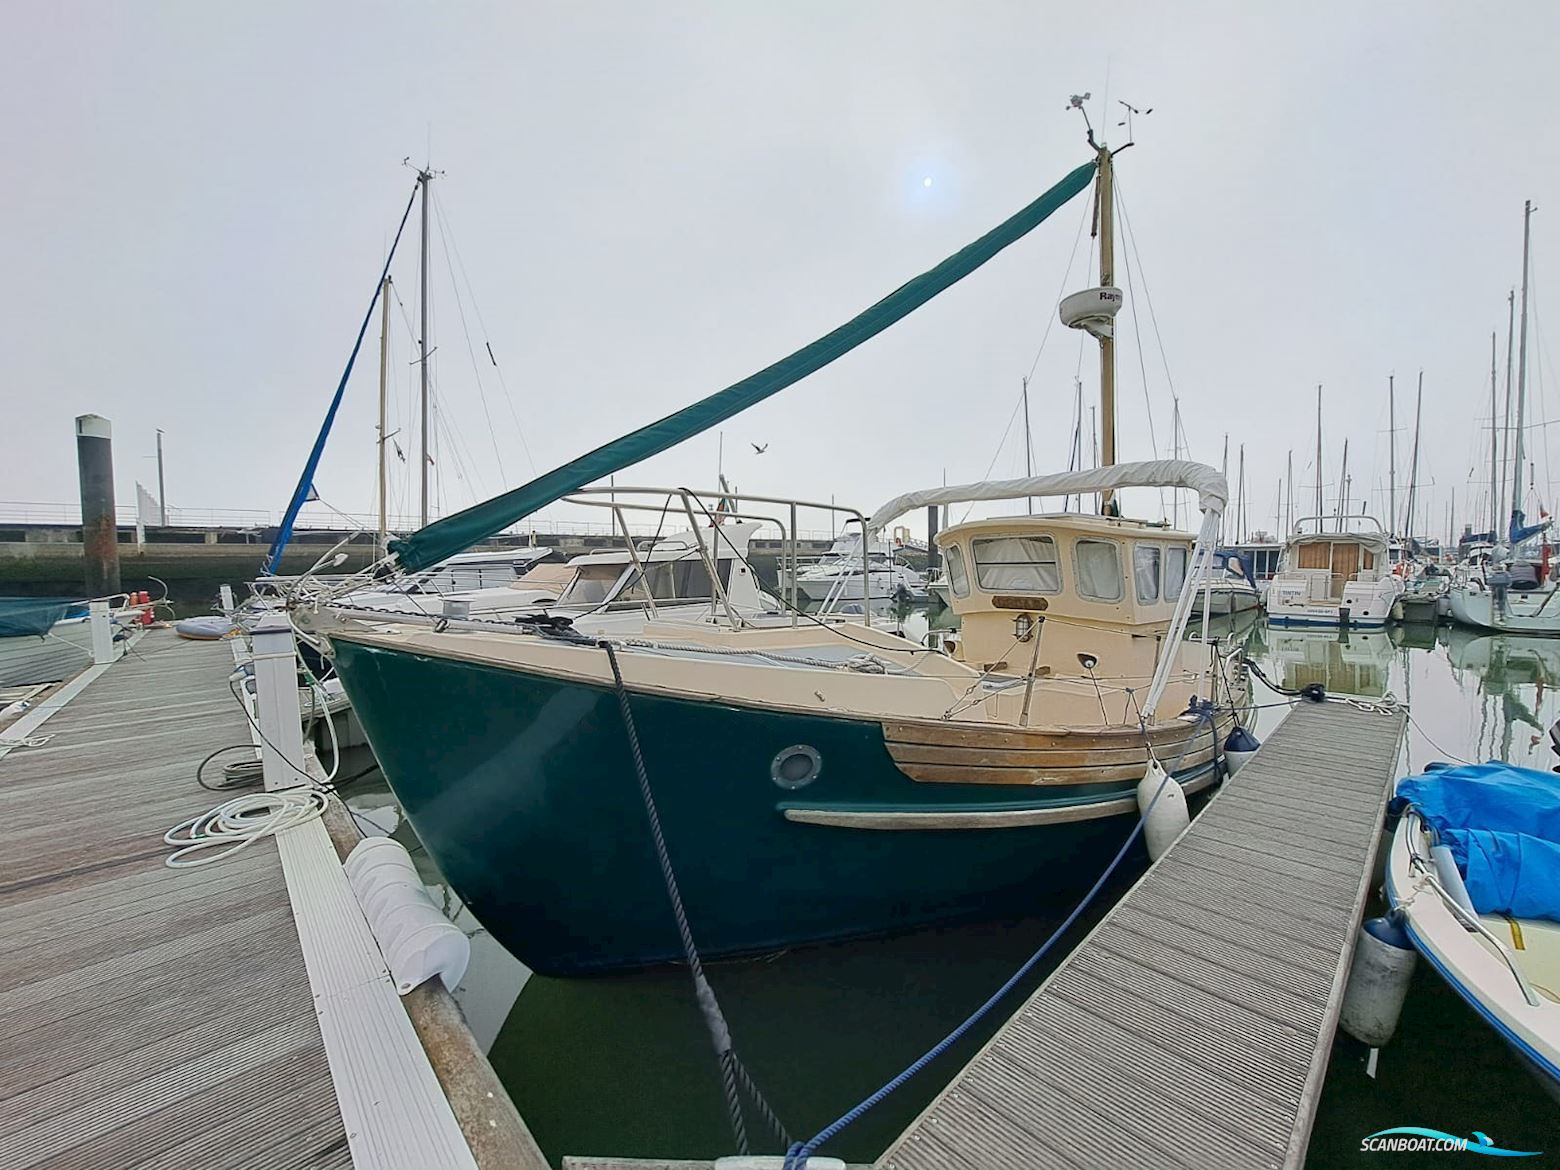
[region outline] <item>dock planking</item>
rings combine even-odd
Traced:
[[[1286,1168],[1303,1165],[1406,718],[1326,702],[1298,706],[1162,860],[1133,888],[877,1162],[885,1170],[1099,1167]]]
[[[349,1167],[352,1163],[275,840],[264,840],[211,866],[177,872],[164,866],[163,831],[221,799],[195,784],[195,764],[218,747],[250,743],[248,720],[224,682],[234,663],[228,645],[180,641],[169,631],[153,631],[38,730],[52,737],[42,746],[14,749],[0,763],[0,1037],[0,1164],[8,1170],[172,1166],[292,1168]]]

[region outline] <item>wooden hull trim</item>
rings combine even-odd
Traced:
[[[886,749],[901,774],[922,783],[986,785],[1063,786],[1140,780],[1149,757],[1141,732],[1131,728],[1129,735],[1081,729],[1071,734],[1067,749],[1050,745],[1060,737],[1050,731],[1033,733],[1041,743],[1018,747],[1013,740],[1024,732],[993,730],[983,737],[959,730],[956,742],[950,743],[938,724],[884,724]],[[1149,730],[1155,755],[1168,766],[1173,762],[1179,771],[1210,763],[1235,725],[1234,715],[1225,713],[1215,718],[1211,728],[1205,723],[1181,722]]]

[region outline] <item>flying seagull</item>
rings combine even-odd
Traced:
[[[767,443],[761,446],[755,443],[749,443],[755,451],[755,453],[761,455],[767,451],[768,445]]]

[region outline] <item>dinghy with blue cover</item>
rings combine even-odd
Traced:
[[[74,599],[60,598],[0,597],[0,686],[20,686],[58,681],[76,673],[91,662],[91,635],[84,604]]]
[[[1560,777],[1495,762],[1436,769],[1400,782],[1396,791],[1403,808],[1385,873],[1387,897],[1417,948],[1461,996],[1483,1016],[1539,1078],[1551,1095],[1560,1101]]]

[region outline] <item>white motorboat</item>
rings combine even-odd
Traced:
[[[452,594],[443,599],[441,614],[451,618],[490,620],[542,614],[567,619],[580,633],[627,632],[650,621],[718,621],[736,614],[748,620],[781,612],[780,602],[765,593],[748,561],[751,540],[763,525],[759,522],[727,522],[698,531],[679,532],[658,540],[584,554],[568,561],[568,578],[551,596],[539,598],[520,581],[513,587]],[[719,588],[712,588],[708,565],[714,564]]]
[[[1386,897],[1414,944],[1450,986],[1488,1022],[1556,1099],[1560,1102],[1560,923],[1553,920],[1554,905],[1541,915],[1533,911],[1537,884],[1554,885],[1552,870],[1537,862],[1542,851],[1552,866],[1560,855],[1560,843],[1521,836],[1521,877],[1506,873],[1495,882],[1487,871],[1498,862],[1500,848],[1460,845],[1456,830],[1436,830],[1435,823],[1445,824],[1447,808],[1425,810],[1416,805],[1430,786],[1451,781],[1479,794],[1469,806],[1477,817],[1494,811],[1491,823],[1536,828],[1525,811],[1530,795],[1550,789],[1543,817],[1552,818],[1557,807],[1554,776],[1493,763],[1441,770],[1401,783],[1398,791],[1416,801],[1401,815],[1386,866]],[[1495,906],[1495,887],[1509,885],[1509,896],[1523,905]],[[1515,831],[1477,830],[1489,840],[1518,837]],[[1504,810],[1511,815],[1501,822],[1503,788],[1514,789]]]
[[[1261,596],[1242,554],[1228,550],[1221,550],[1214,553],[1210,579],[1196,591],[1193,602],[1193,615],[1202,614],[1205,605],[1210,616],[1223,616],[1242,613],[1258,609],[1262,605]]]
[[[1381,628],[1387,623],[1403,591],[1403,580],[1392,572],[1388,559],[1388,537],[1378,521],[1368,516],[1328,517],[1317,516],[1300,519],[1285,546],[1281,566],[1269,585],[1266,602],[1270,625]]]
[[[927,599],[927,579],[918,571],[897,561],[887,541],[875,540],[868,545],[865,586],[863,582],[863,562],[860,536],[848,535],[838,539],[818,562],[797,574],[797,588],[811,601],[821,603],[825,609],[837,609],[848,603],[861,603],[866,600],[876,603],[890,602],[905,592],[914,602]]]
[[[365,589],[351,594],[351,603],[359,607],[411,613],[439,613],[445,599],[494,590],[508,590],[516,586],[529,570],[551,556],[555,550],[545,547],[522,546],[510,549],[459,554],[423,572],[397,582],[395,588]],[[543,589],[542,594],[531,599],[532,603],[542,603],[548,591]]]

